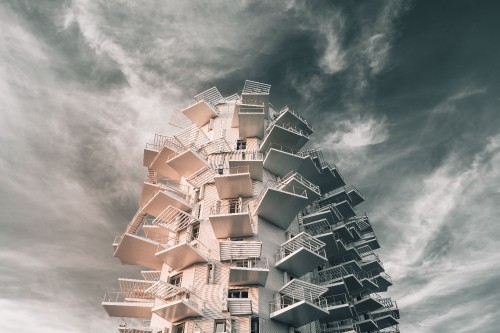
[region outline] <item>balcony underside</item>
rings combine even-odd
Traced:
[[[151,312],[153,308],[154,302],[153,300],[144,300],[144,302],[103,302],[102,305],[107,313],[111,317],[117,317],[140,318],[151,318]]]
[[[253,235],[253,232],[251,218],[248,212],[242,213],[237,213],[222,215],[210,215],[209,218],[210,222],[216,238],[248,237]]]
[[[256,285],[265,286],[269,272],[269,269],[263,268],[257,268],[235,267],[231,267],[230,270],[229,281],[229,285],[233,286]]]
[[[171,206],[179,209],[183,211],[189,211],[191,208],[190,204],[184,199],[168,191],[162,190],[159,191],[158,190],[159,186],[154,184],[149,183],[145,182],[143,187],[143,191],[141,197],[141,205],[143,205],[142,212],[146,213],[155,217],[160,215],[164,211],[166,207]],[[151,199],[151,195],[157,191],[157,192]],[[145,201],[149,199],[149,201]]]
[[[281,177],[294,170],[298,170],[304,161],[303,157],[290,153],[279,150],[280,149],[271,148],[267,154],[264,160],[263,166],[272,173],[276,175]]]
[[[359,290],[363,288],[363,286],[360,280],[353,275],[351,274],[344,276],[344,282],[346,286],[350,293],[351,293],[354,291]]]
[[[321,323],[325,323],[347,319],[353,317],[353,313],[352,308],[348,305],[350,304],[338,304],[340,305],[336,305],[328,306],[327,309],[329,313],[327,316],[321,318],[320,321]]]
[[[364,271],[371,272],[375,270],[376,270],[379,272],[384,271],[384,267],[380,264],[380,262],[376,260],[372,260],[372,261],[363,262],[361,265],[361,266]]]
[[[308,199],[307,200],[307,204],[309,204],[313,202],[315,200],[320,197],[320,193],[314,191],[307,186],[302,183],[297,179],[295,177],[286,182],[286,184],[297,187],[302,188],[306,190]]]
[[[315,253],[310,250],[303,247],[293,252],[277,262],[276,263],[276,267],[281,269],[290,273],[296,277],[300,277],[307,273],[311,271],[315,268],[327,262],[327,258]]]
[[[365,199],[358,193],[360,192],[350,189],[352,190],[348,191],[348,195],[351,201],[353,206],[356,206],[365,201]]]
[[[203,126],[209,122],[211,118],[217,117],[217,114],[213,108],[209,104],[202,100],[182,110],[182,113],[188,118],[195,124],[199,127]]]
[[[339,256],[343,253],[345,253],[345,248],[342,243],[336,240],[333,235],[333,232],[328,232],[318,235],[316,235],[315,238],[325,243],[326,245],[324,249],[325,249],[327,259],[333,259]]]
[[[143,166],[148,167],[149,167],[155,158],[158,153],[158,151],[150,149],[145,148],[144,151],[143,162]]]
[[[393,285],[392,282],[391,282],[382,276],[381,275],[377,275],[375,278],[375,280],[378,286],[374,291],[379,292],[385,292],[387,291],[389,287]]]
[[[152,311],[159,316],[170,322],[174,323],[188,318],[202,316],[204,311],[198,309],[198,307],[194,305],[188,300],[183,299],[181,300],[177,300],[160,305],[153,308]]]
[[[202,169],[208,166],[204,158],[194,152],[190,148],[184,152],[170,159],[166,164],[171,167],[175,170],[182,176],[187,178]]]
[[[214,179],[218,194],[220,199],[226,199],[242,197],[251,197],[253,194],[252,181],[249,173],[237,173],[239,174],[220,175],[216,175]]]
[[[307,204],[307,197],[305,196],[292,193],[272,188],[267,188],[256,209],[257,214],[261,217],[276,225],[284,230],[288,229],[294,218]]]
[[[307,215],[302,218],[303,222],[304,225],[315,222],[325,219],[330,225],[333,225],[337,219],[331,209],[326,209],[326,210],[314,213]]]
[[[367,245],[373,250],[379,249],[380,247],[380,245],[377,238],[375,237],[362,238],[355,244],[358,246],[362,246]]]
[[[174,270],[181,270],[196,263],[207,263],[207,258],[199,250],[192,245],[188,243],[183,243],[168,248],[164,250],[160,251],[156,253],[156,257],[160,259]]]
[[[157,154],[148,167],[156,171],[160,174],[165,173],[163,172],[168,172],[170,168],[166,164],[170,157],[177,153],[173,150],[166,146],[165,146],[161,148],[161,149]]]
[[[377,318],[374,320],[379,329],[382,329],[390,327],[396,325],[400,324],[399,323],[393,316],[389,315],[385,316]]]
[[[315,184],[319,185],[318,181],[321,174],[321,172],[314,160],[309,156],[305,156],[301,165],[297,172]]]
[[[314,178],[311,178],[311,182],[312,181],[319,185],[323,194],[327,192],[346,185],[345,181],[343,179],[339,173],[336,169],[331,169],[328,167],[323,167],[321,170],[321,174]]]
[[[358,326],[361,332],[370,332],[374,331],[378,328],[374,321],[370,319],[366,319],[368,320],[362,320],[357,323]]]
[[[351,205],[348,201],[342,201],[342,202],[335,204],[335,207],[339,212],[342,216],[344,218],[348,218],[352,217],[356,215],[356,213]]]
[[[262,181],[263,173],[263,161],[261,160],[229,160],[229,166],[230,168],[237,167],[248,166],[251,179],[256,180]]]
[[[240,139],[252,137],[257,137],[262,139],[264,134],[264,116],[265,118],[264,112],[258,113],[241,113],[241,111],[238,115],[239,137]]]
[[[354,306],[356,310],[358,313],[362,313],[370,311],[374,311],[383,307],[383,304],[371,297],[368,297],[358,301],[355,301]]]
[[[328,288],[328,291],[324,294],[325,298],[327,296],[343,294],[347,294],[349,292],[345,284],[342,280],[339,280],[339,281],[323,285],[324,287]]]
[[[288,325],[295,327],[300,327],[306,324],[310,323],[323,317],[324,316],[328,315],[328,311],[319,307],[315,305],[302,300],[289,306],[271,313],[270,318]]]
[[[303,135],[276,125],[271,125],[273,126],[269,133],[265,137],[261,144],[260,152],[265,152],[268,148],[271,143],[273,143],[287,147],[297,150],[303,147],[307,143],[309,139]]]
[[[115,257],[119,259],[122,264],[129,265],[138,265],[149,268],[153,270],[161,270],[164,263],[155,256],[158,246],[158,242],[153,241],[146,238],[126,233],[121,241],[114,254]]]
[[[334,226],[333,231],[339,235],[343,242],[352,242],[354,239],[352,234],[348,228],[345,224],[341,224],[343,225]]]
[[[367,278],[363,278],[361,281],[362,285],[363,285],[363,289],[368,290],[374,292],[378,290],[378,285],[373,281]]]

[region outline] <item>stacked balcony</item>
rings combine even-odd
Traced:
[[[345,181],[335,164],[325,161],[321,150],[311,149],[299,152],[299,155],[306,159],[305,162],[298,171],[313,182],[321,185],[321,191],[325,193],[335,189],[346,185]]]
[[[258,151],[251,151],[242,150],[238,151],[235,151],[229,154],[229,165],[231,168],[248,166],[251,179],[256,180],[262,181],[263,171],[263,154]]]
[[[150,318],[152,309],[154,304],[154,295],[147,291],[155,282],[150,281],[125,279],[119,279],[120,291],[106,292],[103,300],[102,305],[109,316],[114,317],[145,318]]]
[[[269,99],[270,85],[254,81],[246,80],[242,92],[241,98],[243,104],[256,105],[263,105],[264,109],[265,115],[268,115],[269,111]]]
[[[203,300],[189,289],[175,286],[165,282],[159,281],[149,289],[149,292],[153,293],[158,301],[152,309],[152,312],[170,322],[176,322],[194,317],[202,316],[204,300]]]
[[[281,180],[282,184],[290,185],[302,188],[306,190],[308,199],[306,204],[310,204],[313,201],[320,197],[321,194],[319,186],[315,185],[300,174],[294,171],[290,171],[289,173],[284,176]]]
[[[353,317],[355,312],[347,293],[325,296],[327,303],[327,309],[329,313],[328,315],[320,319],[320,323],[327,323],[333,321],[343,320],[348,319]]]
[[[259,195],[257,199],[256,213],[261,217],[281,228],[285,230],[288,228],[295,217],[307,204],[308,200],[307,191],[303,188],[269,180]]]
[[[221,168],[217,169],[214,179],[218,194],[220,199],[226,199],[242,197],[249,197],[253,196],[253,189],[249,165],[246,166],[242,166],[227,168]]]
[[[185,108],[181,112],[195,124],[199,127],[206,125],[211,119],[218,116],[216,109],[217,104],[224,101],[222,96],[216,87],[213,87],[195,96],[196,102]]]
[[[269,264],[267,258],[251,258],[249,259],[236,259],[231,261],[230,271],[229,278],[229,286],[239,286],[256,285],[265,286],[269,273]]]
[[[354,320],[350,319],[343,320],[339,320],[331,321],[327,323],[323,323],[319,325],[317,332],[322,333],[360,333],[359,327]]]
[[[288,272],[297,277],[300,277],[326,262],[327,260],[324,249],[325,243],[304,232],[303,232],[287,241],[281,245],[279,250],[276,254],[276,267]]]
[[[394,326],[399,324],[398,320],[399,318],[399,310],[396,302],[389,298],[382,298],[378,300],[383,304],[383,308],[370,312],[372,318],[376,324],[379,330],[386,329]]]
[[[296,127],[290,124],[285,124],[281,123],[273,122],[265,131],[264,139],[262,140],[260,149],[262,153],[266,151],[272,143],[283,146],[288,147],[295,150],[299,150],[309,141],[309,137],[307,133]]]
[[[321,296],[328,290],[324,287],[302,281],[297,279],[294,279],[281,288],[279,293],[275,295],[274,301],[270,303],[271,311],[270,318],[293,327],[299,327],[317,320],[329,314],[327,302],[325,298]]]
[[[166,164],[170,156],[181,153],[184,149],[180,142],[176,138],[155,134],[154,141],[155,142],[146,144],[146,147],[144,151],[144,165],[158,173],[161,176],[167,177],[171,179],[180,180],[181,175],[174,169],[170,166]]]
[[[209,219],[216,238],[247,237],[253,235],[252,218],[248,203],[243,203],[241,199],[229,199],[231,200],[216,201],[214,205],[210,209]]]
[[[210,257],[210,249],[196,239],[191,232],[186,232],[180,235],[179,235],[174,238],[170,238],[166,244],[164,243],[159,244],[157,251],[155,255],[166,264],[174,270],[181,270],[197,263],[207,263]]]
[[[239,138],[256,137],[262,139],[264,134],[265,106],[264,102],[260,101],[254,101],[247,104],[236,104],[235,110],[233,116],[232,127],[239,127]]]
[[[274,120],[277,122],[290,124],[295,127],[299,129],[308,135],[312,135],[313,131],[312,125],[309,124],[305,118],[304,118],[287,106],[280,110],[276,115],[275,113]]]

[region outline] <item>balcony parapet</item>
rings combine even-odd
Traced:
[[[276,115],[276,120],[279,121],[287,113],[291,114],[301,122],[302,122],[306,130],[311,134],[313,133],[313,128],[311,124],[309,124],[307,120],[302,116],[287,106],[284,106]]]
[[[250,258],[248,259],[243,259],[231,260],[230,272],[229,281],[229,285],[233,286],[254,285],[258,285],[265,286],[269,272],[269,265],[268,258]]]
[[[173,151],[181,152],[184,148],[176,138],[162,135],[159,134],[155,134],[153,143],[146,143],[145,149],[154,151],[158,152],[164,148],[168,148]]]
[[[287,184],[291,182],[291,181],[295,181],[299,183],[300,185],[314,194],[315,194],[315,196],[311,195],[307,195],[312,199],[320,196],[321,194],[320,188],[302,176],[302,175],[295,171],[291,171],[285,175],[281,180],[283,183]]]
[[[188,318],[202,316],[205,301],[200,297],[187,288],[179,288],[178,292],[173,295],[169,293],[168,298],[161,298],[157,297],[158,302],[159,301],[151,311],[168,321],[173,322],[177,322]]]
[[[350,319],[346,319],[344,320],[338,320],[320,324],[318,333],[361,333],[361,332],[358,326],[354,320]]]
[[[177,208],[172,206],[168,206],[165,210],[151,221],[151,225],[158,226],[168,230],[169,231],[175,233],[185,229],[189,226],[195,223],[199,222],[199,220],[193,216]]]
[[[162,332],[163,329],[159,327],[151,327],[151,320],[140,320],[129,318],[126,319],[122,318],[122,323],[119,325],[118,330],[121,333],[149,333]]]
[[[155,256],[172,268],[174,270],[180,270],[197,263],[206,263],[211,257],[211,250],[205,245],[197,240],[190,232],[185,232],[181,237],[177,236],[169,238],[167,242],[161,243],[158,244]]]
[[[220,261],[230,261],[242,259],[249,259],[258,258],[261,256],[262,246],[262,242],[252,241],[220,241]]]
[[[126,292],[116,291],[114,292],[105,292],[102,305],[110,317],[116,317],[145,318],[150,318],[152,309],[154,304],[154,298],[146,298],[145,293]]]
[[[249,197],[253,196],[253,188],[249,165],[243,165],[239,166],[226,168],[216,168],[214,179],[218,194],[220,199],[227,199],[241,197]]]
[[[210,209],[209,219],[216,238],[246,237],[253,235],[253,223],[249,205],[249,203],[244,203],[241,199],[233,199],[221,201],[216,201],[214,205]]]

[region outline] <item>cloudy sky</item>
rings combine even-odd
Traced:
[[[171,108],[188,103],[195,94],[216,84],[225,96],[240,91],[246,78],[271,84],[271,102],[278,107],[288,104],[312,121],[316,131],[311,146],[323,147],[326,157],[337,164],[347,179],[364,193],[368,201],[360,207],[370,215],[382,245],[381,257],[396,283],[389,293],[400,305],[402,332],[498,332],[500,267],[500,204],[500,84],[499,1],[333,1],[329,2],[281,1],[272,5],[249,1],[202,2],[113,0],[5,0],[0,2],[0,210],[0,331],[33,332],[114,332],[117,322],[107,318],[100,304],[104,291],[113,287],[118,276],[137,277],[137,268],[121,266],[113,257],[111,243],[133,216],[146,170],[142,166],[142,148],[156,133],[169,134],[168,122]]]

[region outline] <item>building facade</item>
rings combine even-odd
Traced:
[[[114,255],[122,264],[143,266],[142,279],[119,279],[116,291],[106,292],[102,305],[110,316],[124,318],[118,330],[123,333],[140,332],[198,333],[219,332],[251,333],[284,332],[398,332],[399,311],[395,302],[381,295],[392,283],[375,251],[380,247],[368,217],[357,210],[356,206],[364,201],[363,195],[353,186],[348,186],[335,165],[324,160],[320,150],[304,148],[313,132],[312,126],[300,115],[288,107],[277,109],[269,101],[270,85],[246,80],[242,92],[224,98],[215,87],[196,95],[194,103],[173,115],[187,120],[174,122],[180,129],[171,136],[155,135],[153,142],[145,147],[143,164],[148,170],[137,212],[122,234],[113,243]]]

